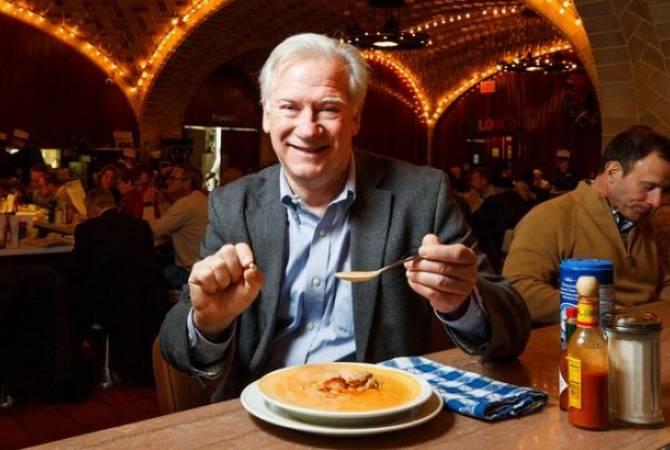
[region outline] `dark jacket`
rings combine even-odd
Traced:
[[[101,323],[109,333],[112,347],[117,347],[111,351],[113,369],[123,377],[145,384],[152,383],[152,370],[151,346],[168,306],[167,293],[160,268],[156,262],[152,234],[148,223],[110,209],[98,217],[87,220],[76,227],[72,267],[70,273],[71,285],[78,287],[74,292],[78,306],[80,325],[84,327],[95,322]]]
[[[210,196],[209,225],[201,249],[201,258],[210,255],[226,243],[248,242],[254,252],[256,263],[265,276],[264,286],[258,298],[237,320],[236,341],[226,359],[232,369],[213,397],[213,401],[236,395],[244,384],[262,375],[272,351],[271,343],[274,336],[281,281],[284,275],[286,252],[287,212],[279,199],[279,166],[274,166],[214,191]],[[356,198],[349,211],[351,230],[351,267],[365,269],[375,268],[399,259],[408,249],[420,245],[425,233],[436,233],[443,242],[476,245],[449,190],[444,172],[429,168],[423,168],[362,152],[356,152]],[[430,322],[434,312],[428,301],[418,296],[408,285],[403,269],[389,271],[373,281],[353,285],[353,317],[357,361],[376,362],[403,355],[421,355],[430,349]],[[480,276],[477,284],[489,318],[492,336],[489,342],[476,344],[467,336],[451,329],[446,329],[453,341],[468,353],[479,354],[486,360],[517,357],[523,350],[530,331],[529,315],[523,301],[505,279],[493,273],[485,255],[479,257]],[[162,326],[160,340],[163,353],[171,363],[188,371],[198,373],[189,360],[186,319],[191,306],[187,290],[180,302],[171,310]]]
[[[506,230],[513,229],[525,214],[536,204],[533,200],[525,201],[515,190],[510,190],[487,197],[477,211],[472,216],[472,228],[482,251],[486,253],[497,272],[501,272],[504,256],[502,250],[503,241]]]

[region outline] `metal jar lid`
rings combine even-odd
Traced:
[[[621,314],[609,316],[605,323],[606,330],[632,334],[643,334],[660,331],[662,328],[662,323],[658,316],[652,313],[628,313],[624,314]]]

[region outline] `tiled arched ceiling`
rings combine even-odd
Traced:
[[[355,21],[367,28],[379,27],[384,21],[384,10],[369,8],[367,0],[287,0],[272,2],[260,0],[0,0],[0,4],[10,3],[15,7],[23,7],[44,17],[48,23],[74,30],[79,40],[91,44],[125,70],[123,77],[113,73],[118,83],[136,87],[142,79],[137,91],[126,90],[139,116],[142,128],[146,131],[162,134],[178,133],[183,113],[191,96],[206,77],[222,64],[231,64],[254,76],[272,47],[285,37],[296,32],[309,31],[333,34]],[[477,73],[492,65],[506,54],[513,53],[529,39],[534,43],[549,43],[561,36],[541,19],[526,20],[519,14],[525,3],[547,15],[547,11],[567,23],[575,19],[573,7],[560,17],[558,10],[562,3],[557,0],[406,0],[404,7],[397,10],[403,30],[428,25],[433,45],[426,49],[409,52],[392,52],[393,58],[413,75],[433,111],[439,100]],[[147,63],[163,40],[173,30],[178,30],[176,36],[164,49],[165,56],[148,67]],[[201,7],[205,12],[199,18],[193,10]],[[147,79],[141,78],[143,72],[149,72]],[[561,33],[570,34],[568,29],[562,28]],[[186,15],[190,22],[180,21]]]
[[[254,77],[272,47],[292,33],[309,31],[332,34],[342,30],[355,19],[365,25],[382,25],[385,11],[369,8],[366,1],[356,0],[286,0],[282,2],[269,2],[262,0],[236,0],[214,13],[201,25],[191,33],[185,43],[174,52],[161,71],[145,100],[141,121],[145,132],[178,132],[181,116],[191,94],[204,79],[221,64],[232,63]],[[506,53],[515,52],[525,39],[526,20],[520,14],[523,5],[518,2],[491,0],[484,1],[434,0],[408,2],[399,12],[401,24],[404,29],[415,28],[428,22],[438,23],[429,30],[434,45],[426,49],[393,53],[394,58],[416,76],[430,103],[434,105],[438,99],[481,68],[491,66]],[[561,36],[539,18],[529,20],[531,41],[551,42]],[[463,16],[461,20],[448,21],[459,14]],[[488,15],[481,14],[486,8]]]

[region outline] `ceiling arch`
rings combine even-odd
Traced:
[[[0,0],[0,12],[14,15],[36,26],[48,29],[55,37],[68,41],[107,72],[124,90],[134,108],[143,129],[155,135],[179,135],[181,122],[188,100],[205,78],[223,64],[236,65],[253,78],[271,48],[290,34],[307,31],[337,35],[354,21],[371,30],[382,25],[386,13],[360,0],[290,0],[279,2],[256,0],[112,0],[101,2],[82,0]],[[561,37],[572,43],[596,86],[598,85],[588,40],[571,0],[432,0],[408,3],[396,11],[403,29],[428,31],[433,44],[424,50],[392,52],[392,60],[416,80],[414,91],[419,102],[418,114],[429,123],[435,120],[453,98],[469,83],[486,74],[502,56],[519,50],[521,35],[536,45],[548,46]],[[520,11],[527,5],[551,22],[555,29],[530,38]]]
[[[152,134],[178,134],[185,100],[202,81],[219,66],[235,60],[244,61],[243,69],[254,78],[271,48],[290,34],[307,31],[338,35],[354,20],[368,27],[379,26],[384,20],[384,11],[368,8],[365,3],[355,0],[330,1],[326,0],[290,0],[277,5],[258,0],[234,1],[214,12],[188,35],[181,46],[175,49],[156,77],[144,100],[141,120],[144,130]],[[503,56],[519,50],[519,36],[527,21],[520,15],[525,3],[518,1],[486,0],[482,1],[447,0],[409,3],[399,10],[401,24],[406,30],[422,27],[431,34],[432,46],[422,50],[389,53],[397,64],[404,67],[417,81],[417,97],[423,97],[421,114],[429,123],[435,120],[448,104],[446,99],[479,73],[483,74]],[[543,34],[533,35],[530,39],[534,45],[550,46],[565,36],[566,32],[548,27]],[[573,6],[562,14],[556,13],[575,27],[581,26]],[[542,5],[537,8],[541,15],[547,15],[553,11]],[[551,2],[550,8],[555,8],[558,2]]]
[[[62,0],[57,2],[45,0],[22,1],[12,0],[0,0],[0,12],[41,30],[49,34],[80,52],[107,74],[110,80],[120,86],[137,114],[138,114],[151,81],[175,48],[179,46],[188,34],[213,12],[221,8],[231,0],[194,0],[190,2],[176,2],[170,7],[162,0],[153,3],[124,0],[107,2],[81,2],[74,0]]]

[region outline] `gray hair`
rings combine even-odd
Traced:
[[[292,59],[303,58],[307,59],[336,58],[342,61],[349,71],[349,99],[352,103],[354,111],[359,112],[362,107],[366,94],[368,82],[368,66],[356,48],[351,45],[323,35],[312,33],[304,33],[291,36],[274,48],[264,65],[259,76],[259,81],[261,93],[261,100],[264,104],[269,98],[274,77],[282,64]]]
[[[111,191],[99,188],[93,188],[87,193],[86,200],[86,206],[90,208],[96,208],[100,210],[107,208],[112,208],[116,207],[114,197]]]

